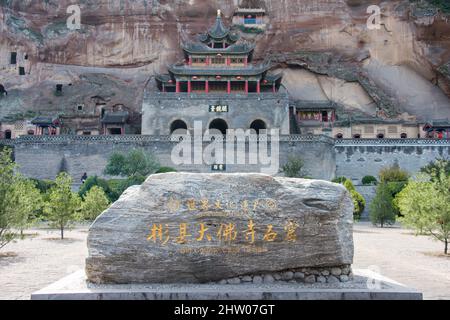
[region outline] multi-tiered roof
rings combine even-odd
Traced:
[[[239,34],[224,26],[219,9],[215,24],[206,33],[199,35],[198,42],[192,42],[183,46],[185,61],[179,64],[175,64],[169,67],[169,74],[156,76],[158,87],[162,92],[194,92],[199,93],[222,92],[232,93],[267,92],[277,92],[281,83],[281,75],[269,75],[268,71],[271,67],[269,63],[264,63],[257,65],[252,64],[255,45],[239,41]]]

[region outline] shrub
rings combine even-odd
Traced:
[[[81,208],[82,217],[87,220],[95,220],[104,210],[108,208],[110,202],[102,188],[98,186],[93,186],[87,193],[84,198]]]
[[[149,175],[155,173],[159,168],[160,170],[160,165],[153,155],[148,153],[145,153],[141,150],[135,149],[126,154],[120,153],[113,153],[109,159],[107,165],[105,169],[105,174],[143,180]]]
[[[55,182],[51,180],[29,179],[32,180],[35,184],[36,188],[42,193],[44,194],[48,192],[51,188],[55,186]]]
[[[162,167],[158,169],[155,173],[162,173],[177,172],[177,170],[173,168],[169,167]]]
[[[109,201],[113,202],[117,200],[118,198],[118,194],[112,189],[108,183],[108,181],[97,177],[98,176],[92,176],[88,178],[80,188],[79,193],[80,197],[84,198],[89,191],[95,186],[102,188],[109,200]]]
[[[393,203],[393,198],[389,189],[386,183],[380,183],[377,188],[376,194],[370,205],[370,219],[374,225],[380,225],[383,229],[384,225],[390,225],[395,223],[396,217],[395,209]]]
[[[342,176],[343,177],[337,177],[332,180],[333,183],[337,183],[342,184],[347,180],[347,178]]]
[[[353,211],[354,220],[359,221],[361,217],[361,215],[364,211],[366,204],[366,202],[363,196],[355,190],[351,191],[350,192],[353,202],[354,206],[354,213]]]
[[[364,176],[362,180],[362,184],[365,185],[376,185],[377,183],[377,179],[373,176],[367,175],[369,176]]]
[[[366,202],[364,198],[361,194],[357,192],[351,180],[344,177],[339,177],[334,179],[333,179],[332,183],[333,182],[342,184],[349,192],[351,196],[354,205],[354,209],[353,214],[354,220],[358,221],[361,217],[361,215],[364,211],[366,204]]]
[[[407,182],[410,176],[408,172],[400,168],[397,162],[395,164],[389,167],[382,168],[379,173],[380,182],[386,183],[391,182]]]
[[[291,156],[289,156],[287,161],[285,165],[282,166],[282,172],[284,172],[285,176],[288,177],[295,178],[299,178],[303,176],[302,169],[304,165],[304,161],[299,157]]]

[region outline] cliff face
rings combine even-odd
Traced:
[[[450,21],[433,7],[421,3],[412,5],[409,1],[339,0],[251,0],[266,9],[270,21],[266,32],[261,34],[242,33],[243,39],[256,42],[255,59],[260,60],[270,58],[274,64],[285,72],[284,83],[293,97],[305,99],[330,99],[342,103],[348,110],[370,115],[379,114],[391,117],[450,118],[450,68]],[[74,2],[66,0],[2,0],[0,4],[0,82],[10,94],[0,100],[0,117],[29,110],[70,113],[76,103],[87,103],[93,96],[100,95],[111,104],[123,104],[139,113],[144,86],[154,73],[165,71],[166,65],[182,58],[180,44],[206,29],[213,22],[218,8],[222,10],[226,21],[230,22],[234,10],[241,2],[236,0],[134,0],[80,1],[82,30],[70,31],[65,22],[70,15],[65,10]],[[382,8],[381,30],[369,30],[366,25],[368,19],[367,6],[378,4]],[[53,96],[55,84],[71,85],[70,91],[64,93],[69,99]],[[10,65],[10,52],[18,52],[18,65]],[[19,66],[24,67],[25,76],[19,76]],[[123,94],[125,88],[134,94]],[[86,75],[97,74],[94,78]]]

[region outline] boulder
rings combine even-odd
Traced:
[[[113,205],[97,218],[89,230],[88,241],[89,256],[86,261],[86,271],[88,280],[94,283],[203,283],[249,275],[283,272],[305,267],[336,267],[350,265],[353,259],[353,240],[352,236],[353,204],[348,192],[343,186],[325,181],[278,177],[261,174],[223,174],[168,173],[152,175],[140,186],[130,187]]]

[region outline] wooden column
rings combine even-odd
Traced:
[[[248,64],[248,57],[245,57],[244,60],[244,65],[247,66]]]
[[[209,93],[209,82],[207,79],[205,82],[205,93]]]
[[[227,93],[230,94],[231,92],[231,82],[229,79],[227,82]]]
[[[180,91],[180,84],[178,80],[176,80],[176,93],[179,93]]]
[[[256,90],[258,94],[261,92],[260,87],[260,82],[258,79],[257,83]]]
[[[191,93],[191,82],[192,81],[188,80],[188,90],[187,88],[188,93]]]
[[[274,82],[273,87],[273,93],[276,93],[276,87]]]
[[[249,91],[248,80],[245,80],[245,92],[247,95]]]
[[[227,66],[230,66],[231,64],[231,59],[232,58],[228,57],[227,56],[226,61]]]

